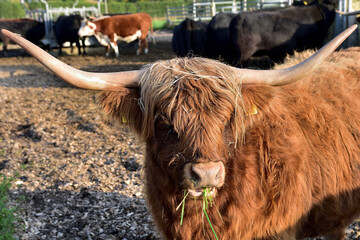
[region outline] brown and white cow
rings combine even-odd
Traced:
[[[106,16],[96,19],[90,21],[88,20],[84,21],[78,32],[79,36],[81,37],[94,35],[96,37],[100,44],[107,46],[107,57],[110,53],[110,45],[115,52],[117,58],[119,55],[117,41],[123,41],[129,43],[138,39],[139,39],[139,47],[137,50],[137,54],[139,55],[144,47],[145,47],[144,51],[147,55],[148,51],[148,46],[147,37],[150,28],[151,34],[153,33],[152,22],[151,16],[146,13],[137,13],[135,14],[130,14],[110,16]]]
[[[292,240],[325,235],[329,239],[343,239],[345,228],[360,212],[360,50],[339,51],[328,57],[336,48],[357,26],[353,26],[306,60],[293,62],[291,67],[277,66],[278,70],[261,70],[237,69],[213,60],[202,58],[181,58],[155,62],[135,71],[108,73],[96,73],[77,70],[56,59],[27,41],[9,32],[3,32],[33,55],[44,65],[66,81],[78,87],[103,91],[100,97],[100,102],[106,113],[116,118],[120,123],[127,124],[146,142],[145,170],[147,201],[156,222],[166,239],[215,239],[215,235],[222,240],[235,239],[247,240],[274,239]],[[210,190],[213,206],[207,209],[207,215],[211,220],[212,228],[201,213],[203,206],[203,193],[205,188]],[[181,210],[176,210],[186,193],[187,195],[181,226]]]

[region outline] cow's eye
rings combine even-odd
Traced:
[[[170,125],[170,122],[167,117],[161,114],[159,114],[155,116],[155,124]]]
[[[155,117],[155,132],[157,136],[161,135],[162,137],[162,139],[167,140],[170,138],[177,138],[177,134],[174,130],[174,128],[170,121],[165,117],[167,116],[159,115]]]

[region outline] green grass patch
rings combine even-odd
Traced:
[[[152,23],[153,25],[153,29],[156,30],[169,30],[173,29],[173,26],[169,26],[166,20],[153,19]]]
[[[13,235],[15,232],[15,225],[16,219],[14,215],[15,211],[15,209],[13,208],[9,208],[8,205],[9,197],[8,199],[8,194],[12,181],[14,180],[3,175],[0,175],[0,240],[11,240],[15,239]]]

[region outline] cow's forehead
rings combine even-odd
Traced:
[[[161,61],[147,67],[140,81],[141,89],[141,102],[144,111],[149,117],[153,117],[160,111],[176,121],[185,121],[190,118],[195,118],[195,115],[220,117],[218,115],[229,115],[231,110],[236,102],[236,94],[240,92],[240,84],[237,83],[236,76],[231,69],[226,65],[213,60],[201,58],[179,58],[166,61]]]

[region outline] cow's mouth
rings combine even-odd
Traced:
[[[217,188],[215,187],[205,187],[207,188],[202,188],[188,189],[189,194],[194,197],[202,197],[200,196],[209,197],[215,197],[217,192]]]

